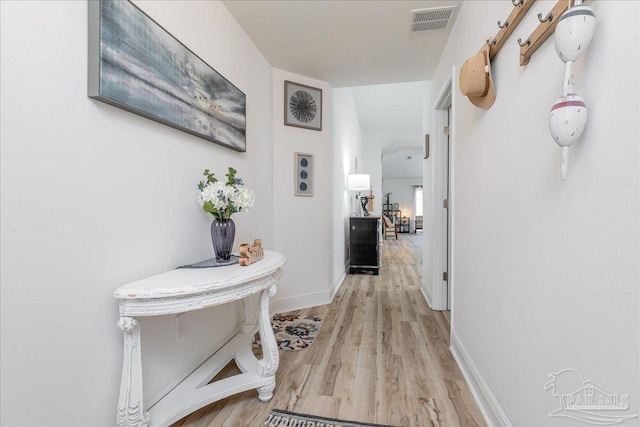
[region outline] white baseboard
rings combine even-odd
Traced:
[[[273,303],[271,314],[293,311],[315,306],[325,305],[331,303],[332,299],[331,295],[329,291],[303,295],[287,298],[276,300]]]
[[[511,427],[512,423],[510,421],[479,371],[457,335],[453,330],[451,336],[451,351],[457,363],[486,422],[490,426],[498,426]]]
[[[344,269],[328,291],[321,292],[280,299],[272,300],[271,299],[270,310],[272,314],[281,313],[308,308],[310,307],[330,304],[345,280],[349,264],[348,259]]]
[[[333,301],[333,299],[339,290],[343,283],[346,277],[347,272],[349,268],[349,261],[347,260],[345,264],[344,268],[340,275],[334,283],[330,291],[330,301]]]
[[[429,308],[433,309],[432,306],[432,301],[426,290],[423,283],[421,287],[420,285],[420,290],[423,296],[429,307]]]

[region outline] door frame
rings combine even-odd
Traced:
[[[454,204],[455,184],[454,180],[455,162],[455,99],[453,95],[456,89],[454,77],[456,68],[452,66],[452,70],[445,81],[436,99],[433,119],[434,139],[433,149],[434,163],[432,189],[433,234],[432,244],[433,256],[432,281],[432,310],[442,310],[453,309],[453,292],[448,291],[453,289],[454,277],[453,264],[454,242]],[[449,160],[448,169],[449,189],[448,228],[448,245],[444,238],[446,223],[445,209],[443,207],[443,201],[446,197],[445,190],[446,169],[445,164],[446,160],[444,148],[445,136],[443,131],[447,118],[449,108],[452,110],[449,119]],[[448,282],[444,281],[442,276],[443,272],[441,267],[444,262],[444,247],[447,247],[448,263]],[[451,295],[450,301],[447,294]]]

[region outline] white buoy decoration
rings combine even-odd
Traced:
[[[588,110],[584,101],[580,96],[573,94],[569,94],[565,97],[562,97],[557,100],[551,109],[549,121],[549,129],[554,140],[562,149],[561,175],[563,180],[566,179],[568,164],[568,154],[569,148],[581,135],[584,130],[587,120],[588,114]]]
[[[565,64],[565,71],[563,80],[562,91],[563,96],[554,103],[550,113],[549,126],[551,134],[554,140],[562,149],[561,175],[563,180],[566,179],[568,164],[568,150],[572,143],[578,139],[584,130],[588,115],[586,103],[580,96],[569,92],[573,89],[572,73],[573,63],[579,58],[589,45],[595,32],[596,19],[593,10],[589,7],[581,4],[582,0],[576,0],[574,7],[568,9],[560,18],[555,30],[555,46],[559,57]]]
[[[591,41],[594,34],[596,21],[594,12],[589,6],[581,5],[569,9],[561,16],[556,28],[554,37],[556,50],[560,58],[563,62],[576,61],[587,48]]]

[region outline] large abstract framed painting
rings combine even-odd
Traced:
[[[126,0],[89,1],[89,57],[88,96],[241,152],[246,151],[246,95],[227,80],[131,2]]]
[[[322,131],[322,90],[320,89],[289,81],[285,81],[284,95],[284,125]]]

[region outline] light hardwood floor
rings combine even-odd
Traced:
[[[176,423],[174,427],[261,426],[271,408],[328,417],[400,426],[485,426],[484,421],[449,350],[449,321],[441,312],[430,311],[419,290],[422,274],[421,234],[399,234],[399,239],[385,239],[382,250],[382,266],[379,276],[364,274],[348,275],[333,302],[329,305],[302,310],[296,313],[317,315],[324,320],[313,346],[301,351],[280,351],[280,365],[273,399],[265,404],[260,402],[255,391],[245,392],[207,406]]]

